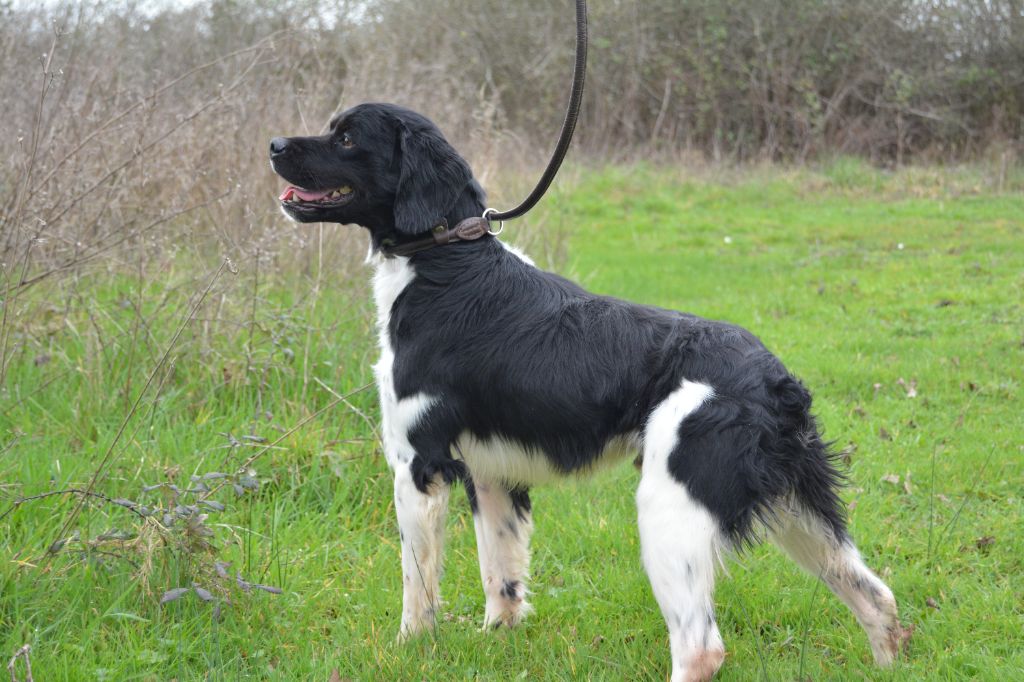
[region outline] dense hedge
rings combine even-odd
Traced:
[[[958,158],[991,148],[1019,147],[1024,133],[1024,3],[1019,0],[618,0],[591,2],[591,62],[580,142],[589,152],[616,155],[660,149],[700,151],[715,157],[801,159],[829,152],[862,154],[876,161],[900,161],[923,151],[941,158]],[[568,0],[359,0],[210,0],[185,8],[139,9],[136,3],[48,4],[70,36],[63,42],[83,88],[111,83],[114,89],[93,94],[123,99],[157,85],[199,63],[281,30],[275,54],[252,71],[246,85],[250,106],[262,117],[268,108],[293,118],[300,104],[307,115],[323,118],[329,110],[362,99],[395,99],[427,111],[457,135],[500,132],[525,140],[548,141],[560,122],[568,88],[573,30],[573,3]],[[27,127],[34,113],[34,95],[25,88],[50,40],[51,19],[40,10],[0,3],[0,93],[6,102],[4,127]],[[237,64],[228,62],[223,69],[203,72],[208,85],[231,79]],[[94,71],[116,70],[116,83]]]
[[[898,160],[923,151],[955,156],[1024,137],[1024,4],[1016,0],[635,0],[591,3],[592,45],[584,136],[588,149],[603,152],[646,146],[695,149],[717,156],[803,158],[826,151],[863,154],[877,160]],[[557,123],[565,97],[571,56],[572,2],[460,0],[442,3],[416,0],[386,0],[378,5],[372,27],[375,42],[400,55],[394,63],[415,64],[413,72],[428,82],[441,81],[470,108],[479,92],[492,97],[511,129],[527,133]]]

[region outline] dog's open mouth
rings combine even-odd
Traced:
[[[352,187],[345,185],[336,189],[318,190],[310,190],[290,185],[282,193],[279,198],[283,205],[291,207],[323,207],[340,206],[350,201],[354,194]]]

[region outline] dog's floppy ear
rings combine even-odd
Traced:
[[[399,132],[400,160],[400,176],[394,203],[394,218],[397,231],[406,234],[415,234],[424,232],[439,224],[472,179],[472,173],[468,165],[437,131],[426,129],[410,130],[403,122]]]

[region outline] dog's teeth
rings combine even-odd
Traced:
[[[350,194],[352,192],[352,188],[349,186],[343,186],[337,190],[338,193],[344,195]]]

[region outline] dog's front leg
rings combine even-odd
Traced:
[[[532,530],[531,506],[526,488],[518,488],[510,491],[506,485],[479,481],[467,482],[474,518],[481,574],[485,596],[485,627],[516,626],[532,609],[526,600],[529,563],[529,541]]]
[[[439,602],[439,585],[441,576],[445,521],[450,487],[440,475],[427,484],[425,492],[415,485],[412,473],[412,461],[395,466],[394,497],[402,549],[403,593],[403,607],[399,640],[404,639],[434,627]]]

